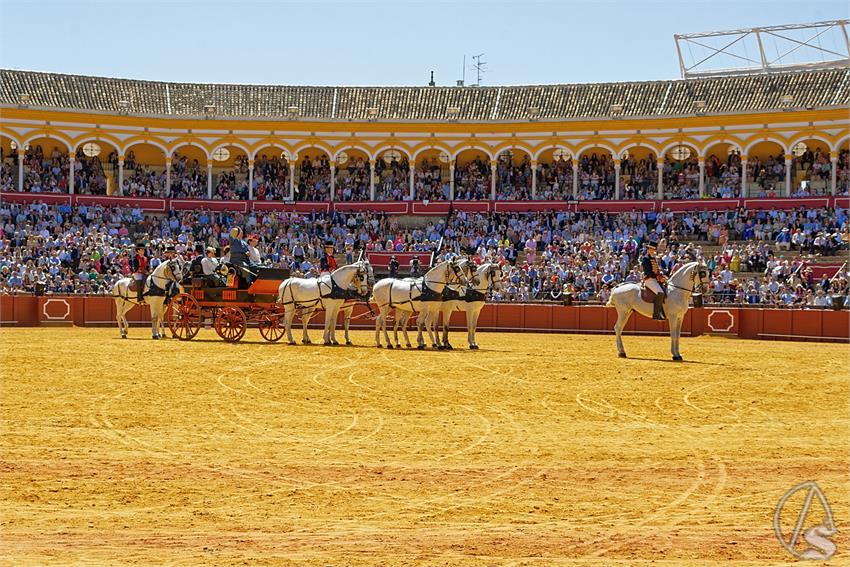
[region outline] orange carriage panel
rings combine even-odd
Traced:
[[[277,295],[281,284],[280,280],[270,279],[257,279],[248,289],[248,293],[255,295]]]

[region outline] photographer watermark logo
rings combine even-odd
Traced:
[[[821,560],[828,560],[836,551],[836,545],[829,539],[837,533],[834,523],[831,510],[825,496],[819,486],[813,481],[807,481],[791,488],[780,500],[777,505],[774,516],[774,527],[777,538],[786,550],[798,559]],[[786,518],[792,518],[795,507],[789,504],[789,500],[799,492],[804,492],[804,498],[797,514],[793,529],[790,533],[783,533],[781,522],[781,516],[787,505]],[[796,548],[801,534],[808,546],[801,551]],[[811,525],[819,519],[818,508],[822,508],[823,512],[822,521],[815,525]],[[803,530],[806,525],[812,526]],[[791,502],[797,502],[796,498]],[[812,519],[808,519],[811,513]]]

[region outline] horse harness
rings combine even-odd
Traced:
[[[332,274],[330,274],[330,285],[321,279],[317,280],[317,287],[320,295],[315,299],[304,302],[295,301],[291,293],[292,300],[282,302],[282,305],[293,305],[299,309],[310,309],[314,308],[318,305],[320,310],[324,310],[324,299],[341,300],[345,300],[358,299],[363,298],[357,292],[343,288],[335,281]],[[284,295],[291,285],[291,280],[285,283],[284,291]],[[358,280],[361,276],[362,269],[359,268],[355,276]],[[323,287],[327,289],[327,294],[322,292]]]

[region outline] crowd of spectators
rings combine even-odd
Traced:
[[[396,217],[367,213],[336,214],[267,212],[240,213],[199,210],[152,215],[137,209],[41,204],[24,205],[0,204],[0,292],[31,292],[36,282],[44,282],[48,292],[108,293],[116,280],[129,274],[129,257],[140,238],[152,245],[151,253],[157,257],[157,244],[174,243],[181,254],[192,255],[197,243],[222,250],[227,245],[229,228],[235,224],[258,236],[260,253],[269,263],[307,275],[316,275],[324,242],[330,239],[345,262],[354,261],[360,249],[369,252],[432,251],[491,259],[507,265],[504,289],[493,297],[498,301],[561,300],[565,294],[577,301],[606,301],[611,289],[620,282],[642,280],[637,259],[647,238],[664,239],[668,244],[661,252],[660,264],[669,270],[689,258],[704,259],[713,277],[708,301],[776,305],[810,305],[826,296],[848,294],[847,271],[828,281],[816,280],[805,264],[810,256],[831,256],[846,248],[850,235],[850,222],[847,210],[826,208],[789,211],[706,211],[686,214],[629,212],[616,214],[601,212],[560,212],[532,214],[485,214],[456,211],[448,218],[416,228],[401,228]],[[706,254],[699,242],[716,250]]]
[[[114,195],[163,198],[207,199],[207,164],[176,152],[172,155],[171,188],[167,187],[165,167],[142,164],[130,149],[125,157],[123,186],[118,187],[118,154],[113,150],[104,164],[99,157],[87,157],[79,148],[75,156],[74,173],[75,193],[105,195],[112,184]],[[609,153],[590,151],[577,158],[555,159],[537,164],[536,198],[543,200],[600,200],[616,198],[614,157]],[[24,151],[24,192],[64,193],[68,191],[68,154],[56,146],[47,151],[39,144]],[[817,146],[794,158],[792,166],[792,197],[806,197],[828,194],[833,167],[828,153]],[[619,196],[623,200],[657,199],[658,163],[654,154],[640,159],[627,154],[621,160]],[[733,151],[724,157],[713,154],[705,158],[704,198],[720,199],[741,197],[741,155]],[[501,200],[531,200],[534,174],[529,155],[518,158],[504,153],[496,164],[496,199]],[[301,159],[295,184],[295,199],[303,201],[330,201],[331,162],[325,153]],[[747,164],[748,196],[771,198],[784,195],[785,167],[783,153],[761,159],[752,155]],[[693,154],[681,160],[666,156],[662,162],[665,199],[700,199],[698,158]],[[262,156],[255,161],[253,195],[257,200],[281,200],[289,198],[289,164],[282,158]],[[455,167],[455,200],[488,200],[491,195],[491,161],[481,156]],[[396,201],[409,199],[409,163],[406,156],[386,162],[383,158],[375,161],[375,201]],[[335,199],[343,201],[366,201],[370,199],[370,163],[360,156],[335,168]],[[446,165],[435,159],[423,159],[414,170],[414,194],[416,200],[448,200],[451,194]],[[213,174],[212,199],[241,201],[249,197],[247,156],[236,156],[233,168]],[[16,191],[18,150],[14,148],[9,155],[0,155],[0,191]],[[843,150],[838,155],[836,178],[838,195],[850,195],[850,152]],[[573,168],[578,168],[577,187],[573,188]]]

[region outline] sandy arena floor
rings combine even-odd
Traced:
[[[116,329],[1,329],[0,564],[173,565],[640,565],[697,566],[785,564],[792,560],[773,534],[773,512],[780,497],[797,482],[816,480],[830,502],[839,531],[837,553],[827,565],[849,564],[850,503],[847,345],[748,341],[710,337],[683,340],[684,364],[669,363],[668,338],[626,337],[630,360],[617,359],[613,337],[527,334],[479,334],[482,351],[425,352],[376,350],[368,333],[356,333],[354,348],[265,344],[253,329],[242,344],[228,346],[207,330],[190,343],[148,340],[149,330],[133,328],[130,341],[119,340]]]

